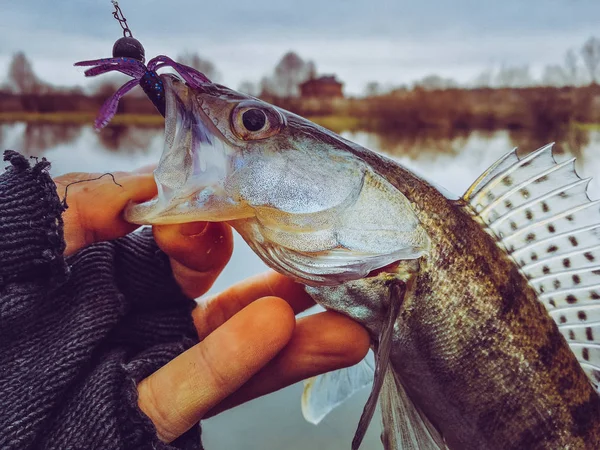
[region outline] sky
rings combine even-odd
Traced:
[[[496,69],[504,65],[513,66],[529,65],[535,75],[547,64],[561,63],[568,48],[579,49],[587,38],[593,35],[600,36],[600,0],[422,0],[418,1],[388,0],[218,0],[121,0],[119,4],[135,37],[144,44],[147,58],[161,54],[173,57],[187,51],[194,51],[213,62],[221,74],[222,84],[236,88],[245,80],[254,81],[271,72],[284,53],[294,49],[302,58],[313,60],[319,73],[335,73],[345,84],[345,93],[361,94],[369,81],[377,81],[384,85],[401,85],[434,73],[468,83],[486,69]],[[43,80],[59,85],[86,85],[82,70],[71,65],[76,61],[111,56],[112,45],[121,35],[120,25],[112,18],[113,6],[109,0],[0,0],[0,80],[4,80],[12,55],[23,50],[31,60],[35,71]]]

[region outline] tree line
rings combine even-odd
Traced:
[[[542,86],[551,87],[580,86],[599,84],[600,80],[600,38],[593,36],[586,40],[580,49],[570,49],[565,53],[562,63],[550,64],[545,67],[538,78],[533,75],[529,65],[511,65],[503,64],[498,67],[485,69],[471,81],[466,83],[460,83],[452,78],[442,77],[436,74],[431,74],[413,82],[411,86],[385,86],[375,80],[366,84],[364,94],[368,97],[383,95],[398,90],[409,89],[409,87],[430,90],[465,88],[516,88]]]
[[[600,83],[600,38],[592,36],[578,49],[570,49],[565,53],[562,63],[551,64],[545,67],[540,77],[534,77],[528,65],[515,66],[503,65],[485,70],[468,83],[460,83],[453,79],[434,74],[428,75],[408,85],[383,85],[376,81],[367,83],[364,90],[364,96],[369,97],[383,95],[399,90],[418,89],[433,90],[463,88],[511,88],[541,86],[551,86],[555,87],[592,85]],[[283,55],[272,71],[256,82],[248,80],[244,81],[238,86],[238,90],[254,96],[269,98],[291,98],[298,97],[300,84],[307,80],[318,76],[316,64],[311,60],[305,60],[292,50]],[[18,52],[13,57],[8,69],[6,82],[0,86],[0,91],[18,94],[44,95],[49,93],[84,94],[82,87],[54,87],[37,76],[30,61],[23,52]],[[222,77],[215,64],[193,51],[178,55],[177,60],[202,72],[211,80],[219,82]],[[92,95],[109,95],[124,82],[124,75],[112,74],[98,79],[91,83],[87,90]],[[139,89],[137,95],[143,95]]]

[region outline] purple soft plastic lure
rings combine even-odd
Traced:
[[[190,87],[197,88],[202,84],[211,82],[205,75],[191,67],[175,62],[171,58],[161,55],[150,60],[147,66],[140,61],[133,58],[124,57],[110,58],[77,62],[74,66],[95,66],[85,71],[87,77],[97,76],[112,71],[117,71],[134,78],[116,91],[102,106],[94,124],[95,129],[99,130],[105,127],[116,113],[119,100],[129,91],[137,85],[140,85],[146,94],[152,101],[161,114],[165,116],[165,98],[164,85],[156,71],[165,67],[173,67]]]

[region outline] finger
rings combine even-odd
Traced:
[[[257,301],[240,312],[200,343],[185,352],[139,383],[138,388],[139,397],[138,402],[141,409],[153,422],[161,439],[166,442],[170,442],[185,432],[202,418],[204,414],[240,387],[275,356],[288,342],[292,335],[295,324],[293,311],[284,300],[274,297],[268,297]]]
[[[195,298],[205,293],[212,285],[229,260],[233,250],[233,240],[231,228],[223,223],[215,223],[197,222],[192,224],[153,226],[155,240],[161,249],[170,257],[173,274],[185,294],[191,298]]]
[[[313,376],[357,364],[365,357],[369,349],[370,341],[367,331],[356,322],[338,313],[328,311],[299,319],[297,323],[291,340],[284,350],[280,353],[236,392],[212,409],[205,417],[209,417],[255,398],[262,396]]]
[[[131,224],[125,221],[122,216],[123,210],[130,201],[139,202],[147,200],[156,195],[156,188],[152,175],[148,174],[143,175],[120,172],[114,174],[115,180],[108,176],[97,180],[85,181],[99,176],[101,174],[79,173],[72,173],[55,178],[55,182],[59,196],[63,197],[67,194],[68,209],[63,213],[64,231],[66,246],[65,254],[69,255],[86,246],[95,242],[114,239],[122,236],[136,229],[138,225]]]
[[[141,167],[137,169],[133,170],[133,173],[142,174],[148,174],[153,173],[156,168],[157,168],[157,163],[152,163],[154,164],[149,164]]]
[[[306,293],[302,285],[274,271],[267,272],[254,276],[242,281],[212,297],[201,301],[191,314],[201,340],[239,311],[257,299],[267,296],[273,296],[284,298],[290,305],[296,314],[307,309],[315,304],[311,297]]]

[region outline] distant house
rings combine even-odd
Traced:
[[[303,98],[317,97],[322,98],[328,98],[343,97],[343,83],[339,82],[333,74],[316,78],[312,78],[300,84],[300,93]]]

